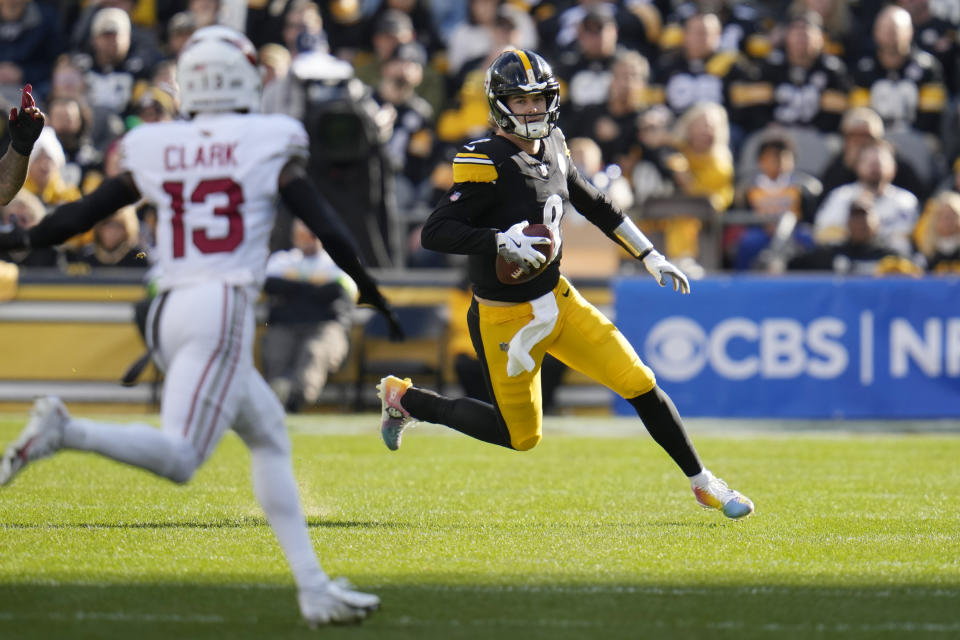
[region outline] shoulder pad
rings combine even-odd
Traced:
[[[462,146],[453,160],[453,177],[455,183],[468,182],[494,182],[498,177],[495,160],[496,156],[495,150],[496,146],[495,141],[490,138],[483,138],[466,143]]]

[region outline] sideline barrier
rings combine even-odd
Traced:
[[[655,370],[659,385],[671,395],[683,415],[721,417],[835,418],[960,418],[960,278],[842,278],[826,277],[714,277],[692,283],[692,295],[681,297],[668,288],[652,287],[649,278],[617,280],[614,290],[617,324],[645,362]],[[618,397],[613,403],[617,414],[636,415],[631,406]]]

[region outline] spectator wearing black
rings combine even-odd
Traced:
[[[648,61],[636,51],[620,50],[615,54],[607,96],[605,102],[572,109],[569,117],[562,120],[563,129],[569,138],[581,136],[591,138],[599,144],[605,164],[618,163],[626,172],[630,172],[629,159],[631,147],[636,138],[637,114],[648,106],[648,81],[650,70]]]
[[[912,128],[935,136],[939,133],[941,115],[947,103],[947,89],[943,82],[942,67],[934,56],[913,46],[914,32],[909,12],[898,6],[888,6],[879,13],[874,25],[874,38],[876,49],[874,54],[860,58],[852,69],[853,85],[850,102],[851,106],[870,106],[882,117],[887,127]]]
[[[433,205],[425,200],[431,189],[429,180],[433,165],[432,159],[434,146],[433,111],[429,103],[415,93],[423,78],[423,69],[427,62],[425,50],[419,43],[411,42],[397,47],[390,59],[383,64],[381,71],[381,80],[374,94],[374,98],[387,113],[392,111],[393,119],[392,133],[385,147],[390,169],[395,172],[398,206],[398,212],[415,215],[418,209]]]
[[[731,125],[731,138],[735,146],[745,132],[763,126],[771,97],[769,87],[760,82],[759,68],[747,62],[738,51],[725,51],[721,50],[722,25],[717,15],[710,13],[695,13],[686,19],[683,26],[683,42],[679,49],[664,54],[656,67],[654,79],[664,102],[678,117],[697,103],[708,102],[723,105],[727,110]]]
[[[164,48],[164,53],[167,59],[176,59],[180,51],[191,35],[196,31],[197,27],[194,17],[188,12],[182,11],[173,15],[167,24],[166,32],[167,36]]]
[[[93,53],[78,58],[85,71],[84,76],[87,87],[86,96],[92,107],[101,107],[121,116],[130,114],[135,87],[138,82],[146,82],[150,77],[154,64],[159,60],[157,55],[142,55],[131,48],[131,22],[126,12],[119,8],[110,7],[99,10],[93,17],[90,33]]]
[[[356,77],[372,88],[379,85],[382,65],[393,56],[398,46],[417,41],[412,18],[406,13],[395,10],[389,10],[380,14],[373,26],[371,41],[372,51],[358,53],[353,61]],[[429,102],[435,113],[442,109],[445,102],[445,89],[443,77],[427,64],[424,68],[424,78],[417,93]]]
[[[958,34],[957,25],[933,14],[929,0],[899,0],[895,3],[910,13],[914,30],[914,45],[934,56],[942,64],[944,81],[952,95],[960,89],[958,74],[957,59],[960,54],[960,44],[957,39]]]
[[[65,163],[61,171],[64,181],[79,187],[84,194],[90,192],[102,178],[102,169],[103,153],[94,145],[91,133],[92,129],[92,113],[84,99],[76,97],[58,97],[48,101],[48,123],[53,128],[64,152]]]
[[[542,35],[542,48],[553,57],[576,47],[579,26],[586,15],[595,11],[601,11],[611,16],[617,25],[618,35],[618,42],[622,47],[639,52],[649,58],[657,53],[656,42],[662,23],[662,12],[650,3],[595,0],[580,0],[576,2],[541,2],[534,11],[534,15],[540,14],[544,17],[539,22],[539,29]]]
[[[843,113],[847,110],[848,95],[850,87],[845,64],[840,58],[824,53],[824,40],[821,16],[814,11],[804,11],[793,15],[786,28],[783,48],[774,50],[761,67],[761,80],[768,85],[772,99],[772,120],[785,126],[811,126],[824,133],[837,132]]]
[[[863,16],[863,8],[878,3],[859,3],[857,15],[852,9],[850,0],[792,0],[784,14],[787,18],[797,12],[812,11],[818,14],[822,20],[824,36],[824,52],[842,59],[848,66],[872,49],[869,34],[864,34],[859,24],[873,24],[873,15]]]
[[[578,110],[593,105],[603,105],[607,100],[613,78],[613,65],[618,46],[619,30],[611,10],[603,6],[597,6],[586,12],[576,31],[577,35],[574,47],[559,54],[555,70],[558,77],[566,86],[565,98],[569,105],[568,109]]]
[[[87,88],[84,70],[89,61],[86,56],[61,54],[54,65],[51,80],[51,89],[47,102],[62,98],[75,99],[87,105],[92,116],[90,134],[94,146],[102,153],[125,129],[123,119],[107,107],[95,106],[90,104],[87,99]]]
[[[831,271],[838,274],[876,275],[885,268],[885,264],[899,264],[898,252],[878,237],[879,217],[870,198],[860,198],[849,203],[846,225],[846,238],[839,244],[816,247],[791,259],[788,264],[788,270],[804,270]]]
[[[428,57],[431,57],[446,47],[435,26],[428,0],[382,0],[368,22],[368,29],[374,24],[383,13],[393,10],[407,14],[411,19],[417,42],[427,51]],[[370,34],[368,30],[367,38]]]
[[[684,26],[687,19],[700,12],[709,11],[717,15],[722,26],[719,49],[723,51],[739,51],[752,58],[763,59],[771,52],[771,44],[768,36],[764,30],[764,20],[757,8],[746,3],[727,0],[706,1],[678,2],[676,8],[668,13],[665,25],[659,41],[660,48],[665,51],[682,45]]]
[[[841,150],[836,154],[820,177],[823,184],[823,192],[824,196],[837,187],[856,181],[856,163],[862,147],[884,140],[885,128],[882,120],[876,112],[867,107],[856,107],[844,114],[840,128],[843,145]],[[893,184],[914,194],[920,199],[924,199],[931,188],[918,175],[911,164],[894,149],[894,156],[896,163],[896,172],[893,178]]]
[[[8,102],[15,105],[20,103],[19,91],[25,82],[31,83],[38,101],[44,99],[48,93],[52,65],[61,48],[61,39],[58,30],[56,13],[51,3],[22,0],[0,0],[0,95]]]
[[[687,161],[675,146],[675,141],[671,133],[673,117],[669,109],[663,105],[655,105],[637,115],[637,135],[635,144],[631,147],[632,167],[630,175],[634,191],[635,202],[640,205],[649,198],[669,197],[679,190],[676,178],[677,174],[686,170]]]
[[[68,47],[68,52],[96,55],[92,33],[92,27],[100,13],[109,9],[118,9],[126,15],[129,27],[128,40],[129,57],[133,60],[138,59],[143,61],[143,67],[150,68],[163,57],[162,52],[153,27],[145,27],[134,24],[131,15],[137,4],[137,0],[108,0],[110,1],[88,3],[75,22],[70,23],[70,29]]]

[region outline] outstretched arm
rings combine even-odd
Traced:
[[[59,206],[55,211],[45,217],[35,226],[27,230],[16,228],[9,232],[0,234],[0,250],[20,249],[53,246],[61,243],[77,234],[92,228],[96,223],[108,217],[124,206],[137,202],[141,196],[128,172],[118,176],[106,179],[97,189],[79,200]]]
[[[338,266],[352,278],[357,285],[359,293],[358,303],[371,305],[386,317],[390,326],[391,338],[403,340],[404,334],[394,311],[379,289],[376,283],[359,260],[358,252],[347,230],[331,206],[309,178],[301,162],[292,160],[281,171],[278,184],[281,198],[293,214],[302,220],[321,241],[326,251]]]
[[[22,91],[20,109],[11,108],[8,121],[8,126],[11,142],[6,152],[0,160],[0,205],[7,205],[24,184],[30,155],[34,144],[43,128],[45,119],[43,113],[36,107],[34,99],[31,94],[32,86],[28,83]]]
[[[652,243],[630,218],[626,216],[610,201],[608,197],[586,180],[570,161],[568,175],[568,185],[571,202],[578,211],[636,258],[642,261],[647,270],[661,286],[666,286],[668,277],[671,278],[674,290],[686,294],[691,290],[687,277],[654,248]]]

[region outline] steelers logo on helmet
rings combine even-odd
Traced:
[[[177,72],[180,89],[181,111],[187,115],[203,112],[258,111],[261,93],[261,79],[256,56],[256,49],[245,35],[228,27],[217,25],[198,29],[184,45],[177,62]]]
[[[550,135],[559,117],[559,85],[550,66],[544,58],[531,50],[509,49],[498,56],[487,70],[485,81],[485,91],[492,116],[497,125],[506,132],[525,139],[541,139]],[[509,96],[542,94],[546,101],[546,112],[533,114],[514,114],[507,105]]]

